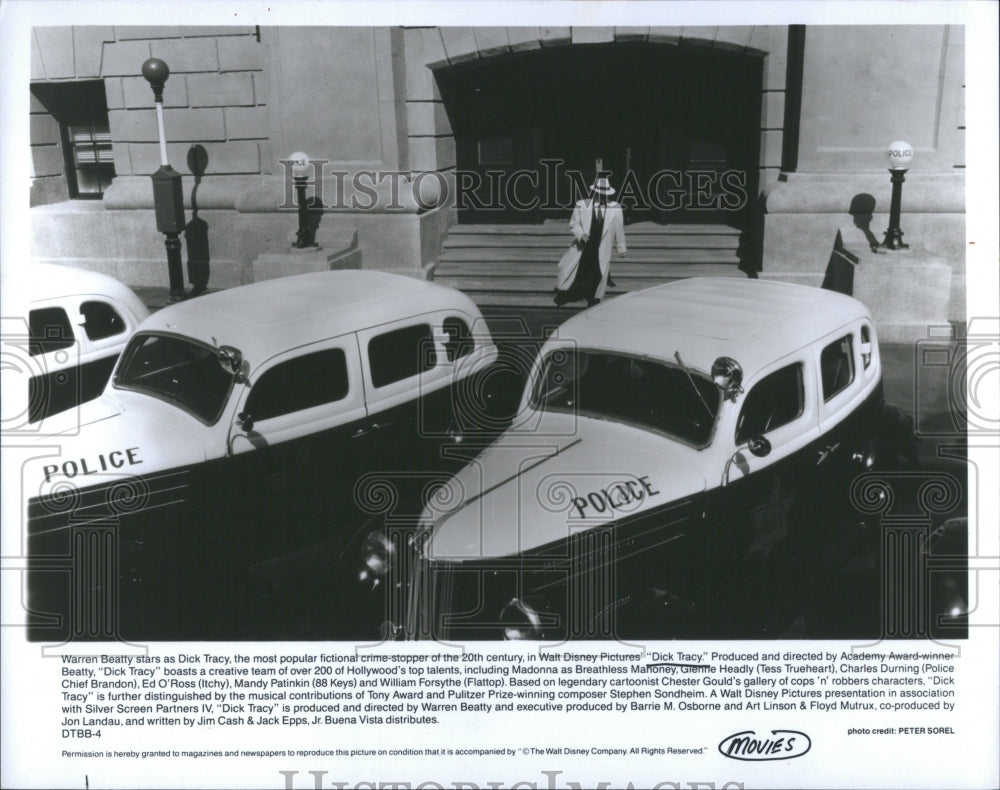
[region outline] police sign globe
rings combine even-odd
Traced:
[[[908,142],[902,141],[896,141],[891,143],[888,147],[886,156],[888,164],[890,170],[903,170],[907,168],[913,159],[913,151],[912,147]]]
[[[310,156],[306,153],[300,151],[294,153],[289,156],[292,166],[293,178],[304,178],[309,175],[310,163]]]

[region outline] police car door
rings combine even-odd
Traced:
[[[410,489],[422,488],[429,483],[426,472],[440,460],[434,456],[447,428],[441,416],[449,411],[451,394],[449,387],[453,367],[443,346],[442,316],[435,314],[424,314],[358,331],[373,452],[378,456],[383,479],[390,481],[404,500],[409,501]]]
[[[349,507],[353,476],[364,458],[366,411],[356,335],[351,334],[293,349],[268,360],[255,370],[239,399],[229,431],[229,452],[234,457],[233,470],[242,480],[241,489],[280,524],[303,521],[320,522],[329,511],[338,513],[340,507]]]
[[[737,403],[735,426],[730,422],[720,427],[719,441],[728,441],[734,449],[723,471],[719,508],[711,529],[716,531],[730,562],[733,583],[746,594],[755,588],[768,598],[781,598],[778,589],[789,576],[788,563],[795,562],[790,549],[808,526],[801,523],[801,506],[811,495],[808,484],[814,463],[804,455],[819,435],[814,361],[809,348],[766,367],[748,384],[742,401]],[[733,607],[746,606],[747,611],[732,613],[736,622],[751,622],[773,604],[761,601],[759,595],[745,594],[734,597]]]
[[[864,459],[880,421],[881,396],[877,389],[880,368],[875,345],[871,343],[871,329],[865,324],[833,333],[814,345],[819,396],[819,438],[807,451],[805,460],[816,471],[815,512],[813,516],[816,550],[828,565],[845,561],[852,547],[852,536],[845,527],[854,527],[859,521],[851,499],[851,489],[855,477],[865,471]]]

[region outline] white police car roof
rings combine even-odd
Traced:
[[[462,293],[426,281],[379,271],[343,270],[295,275],[232,288],[171,305],[157,312],[141,325],[139,331],[180,333],[209,344],[232,345],[244,352],[252,366],[290,348],[435,310],[450,309],[476,318],[479,314],[472,301]]]
[[[31,268],[31,299],[36,302],[68,296],[85,295],[103,295],[127,303],[130,307],[139,302],[138,298],[130,288],[115,278],[95,271],[53,264],[38,263]]]
[[[690,278],[635,292],[604,302],[565,322],[557,335],[582,346],[611,349],[670,360],[679,352],[686,366],[709,372],[713,361],[720,356],[731,356],[739,362],[747,375],[869,314],[866,306],[849,296],[823,289],[777,281],[745,278]]]

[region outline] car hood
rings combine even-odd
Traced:
[[[36,438],[36,446],[45,448],[45,453],[33,458],[25,465],[25,499],[56,493],[65,493],[67,486],[81,488],[110,483],[125,477],[143,476],[202,463],[208,456],[202,437],[209,428],[184,412],[150,397],[134,393],[117,391],[43,421],[44,433]]]
[[[462,470],[433,497],[423,516],[434,528],[424,550],[429,558],[454,561],[505,557],[528,551],[565,538],[574,533],[704,492],[706,479],[693,465],[698,451],[659,435],[619,423],[561,414],[544,414],[531,432],[509,431]]]

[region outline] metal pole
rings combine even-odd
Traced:
[[[306,183],[307,177],[303,176],[293,176],[295,185],[298,207],[298,220],[297,241],[295,246],[300,249],[311,246],[308,240],[308,208],[306,202]]]
[[[153,90],[157,121],[161,166],[152,176],[157,229],[165,235],[165,242],[171,303],[185,299],[181,250],[180,233],[185,225],[181,176],[169,166],[163,115],[163,90],[170,73],[168,65],[159,58],[150,58],[143,63],[142,74]]]
[[[162,98],[162,90],[155,94],[155,104],[157,119],[161,166],[168,166],[168,162],[163,115]]]
[[[910,246],[902,241],[903,233],[900,227],[901,201],[901,193],[902,185],[905,180],[905,169],[894,169],[890,171],[891,175],[892,189],[889,225],[882,246],[891,250],[906,249]]]
[[[167,257],[170,294],[169,301],[172,303],[185,300],[181,244],[178,232],[165,232],[165,248]],[[169,167],[167,152],[163,114],[162,90],[155,93],[155,104],[157,117],[161,167]]]
[[[165,235],[165,246],[167,257],[170,292],[170,303],[181,301],[186,298],[184,291],[181,249],[182,245],[178,233],[168,231]]]

